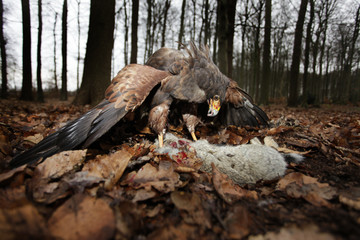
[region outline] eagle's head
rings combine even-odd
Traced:
[[[211,117],[215,117],[219,113],[221,106],[225,101],[226,91],[228,86],[230,82],[229,78],[222,74],[221,72],[212,60],[208,46],[201,45],[198,48],[192,41],[190,44],[190,49],[187,49],[189,56],[188,60],[189,64],[189,68],[192,70],[191,75],[198,85],[205,93],[207,102],[209,106],[207,116]]]

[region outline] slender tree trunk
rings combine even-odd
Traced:
[[[56,12],[55,14],[55,18],[53,28],[53,33],[54,45],[53,50],[54,56],[53,60],[54,66],[54,84],[56,93],[58,93],[58,89],[57,74],[57,53],[56,48],[57,50],[56,37],[56,27],[58,14]]]
[[[22,5],[22,9],[23,27],[23,78],[22,85],[21,98],[22,100],[31,101],[33,100],[32,89],[32,80],[31,57],[31,32],[30,11],[29,0],[23,0],[21,1]]]
[[[127,10],[126,3],[127,5],[127,0],[124,0],[124,16],[125,28],[124,45],[124,61],[125,65],[128,65],[128,34],[129,30],[128,19]]]
[[[152,16],[152,0],[147,0],[147,15],[146,32],[145,47],[144,62],[146,62],[149,57],[150,57],[151,53],[149,50],[150,48],[151,34]]]
[[[166,28],[168,12],[169,9],[171,4],[171,0],[167,0],[165,1],[164,12],[164,18],[162,30],[162,36],[161,47],[164,47],[165,46],[165,42],[166,38],[165,39],[166,33]]]
[[[3,2],[4,1],[0,0],[0,39],[1,59],[1,73],[2,79],[1,94],[1,98],[7,98],[8,94],[8,87],[7,68],[7,63],[6,46],[6,42],[3,29],[4,25],[3,16],[3,10],[4,12],[3,6]]]
[[[67,0],[64,0],[62,16],[62,86],[61,91],[60,100],[64,101],[67,100],[68,96],[67,95],[67,10]]]
[[[352,90],[351,87],[351,69],[353,65],[354,56],[356,49],[356,43],[359,35],[360,23],[360,3],[359,5],[356,14],[354,28],[353,35],[352,35],[350,44],[349,51],[347,58],[345,62],[344,73],[344,79],[343,79],[345,86],[345,91],[342,95],[341,103],[346,103],[352,99],[350,99],[351,95],[350,94]]]
[[[263,61],[263,70],[261,88],[261,92],[260,103],[264,104],[268,104],[269,98],[269,85],[271,77],[270,64],[270,59],[271,37],[271,7],[272,3],[271,0],[266,0],[265,3],[265,29],[264,40]]]
[[[217,3],[216,11],[216,15],[215,32],[213,42],[213,61],[216,65],[218,62],[218,58],[217,45],[218,41],[219,25],[219,14],[220,16],[219,9],[219,3]]]
[[[182,3],[181,13],[180,22],[180,27],[178,41],[178,48],[180,51],[181,45],[183,43],[184,27],[185,8],[186,6],[186,0],[183,0]]]
[[[133,5],[132,8],[132,12],[131,35],[131,54],[130,63],[137,63],[137,40],[138,19],[139,7],[139,0],[132,0]]]
[[[41,55],[42,35],[42,0],[38,0],[38,25],[39,23],[38,32],[38,37],[37,56],[37,101],[42,102],[44,102],[44,96],[42,87],[41,70],[42,63],[41,59]]]
[[[218,28],[218,57],[219,67],[220,71],[229,77],[233,76],[232,75],[232,71],[233,45],[234,27],[236,4],[237,0],[218,0],[219,27]]]
[[[303,104],[305,104],[307,100],[308,96],[308,73],[309,63],[310,47],[312,35],[312,26],[314,18],[314,0],[309,0],[310,4],[310,18],[308,24],[307,24],[305,49],[304,56],[305,60],[304,61],[304,66],[303,83],[302,87],[303,97]]]
[[[91,0],[90,18],[89,29],[84,66],[83,78],[80,89],[73,103],[82,105],[87,104],[95,105],[104,98],[104,92],[110,83],[111,75],[111,58],[114,39],[115,6],[115,0],[109,0],[105,1],[101,0]]]
[[[204,37],[204,44],[207,45],[209,44],[210,36],[210,28],[209,11],[209,0],[205,0],[204,4],[205,6],[204,11],[205,11],[204,13],[205,17],[204,22],[205,20]]]
[[[78,42],[77,49],[77,86],[77,91],[79,90],[80,82],[80,55],[81,57],[80,48],[80,40],[81,34],[80,17],[80,7],[81,1],[79,0],[77,0],[77,27],[78,25],[77,31],[78,35],[77,36],[77,44]]]
[[[292,62],[290,76],[290,88],[288,100],[288,105],[291,106],[297,106],[298,104],[298,82],[299,70],[301,54],[302,38],[303,32],[303,28],[305,17],[308,0],[302,0],[300,6],[297,23],[296,25],[293,52]]]

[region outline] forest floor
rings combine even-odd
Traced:
[[[29,148],[70,120],[80,116],[90,107],[80,107],[54,101],[43,104],[23,102],[12,100],[0,100],[0,239],[51,239],[55,238],[72,239],[318,239],[360,239],[360,107],[323,105],[319,108],[289,108],[279,105],[272,105],[264,108],[273,123],[269,129],[247,130],[242,128],[232,127],[215,132],[207,127],[198,127],[197,137],[208,139],[210,143],[233,144],[246,143],[252,138],[256,137],[263,141],[266,136],[271,136],[280,147],[279,151],[296,152],[306,157],[303,162],[289,164],[285,176],[269,181],[259,181],[255,184],[240,186],[235,184],[214,166],[212,172],[202,172],[197,156],[184,154],[175,159],[165,154],[156,153],[154,143],[156,136],[147,129],[138,130],[134,125],[129,129],[112,131],[87,149],[60,153],[38,165],[17,168],[10,171],[5,167],[15,154]],[[189,140],[189,134],[181,127],[170,127],[170,131]]]

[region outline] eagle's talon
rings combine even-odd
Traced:
[[[197,136],[196,138],[195,132],[191,132],[191,135],[194,141],[197,141]]]
[[[163,147],[164,143],[163,142],[163,134],[162,133],[158,135],[159,147],[159,148]]]

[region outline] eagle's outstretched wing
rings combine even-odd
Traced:
[[[138,65],[134,63],[123,68],[113,80],[111,84],[105,92],[105,99],[93,108],[79,118],[70,122],[56,132],[48,136],[32,148],[13,158],[10,163],[10,167],[14,168],[32,162],[34,162],[42,158],[44,159],[56,153],[67,150],[73,149],[77,147],[87,147],[110,129],[114,125],[126,115],[129,111],[133,111],[142,104],[152,89],[164,79],[170,75],[168,72],[158,70],[148,66]]]

